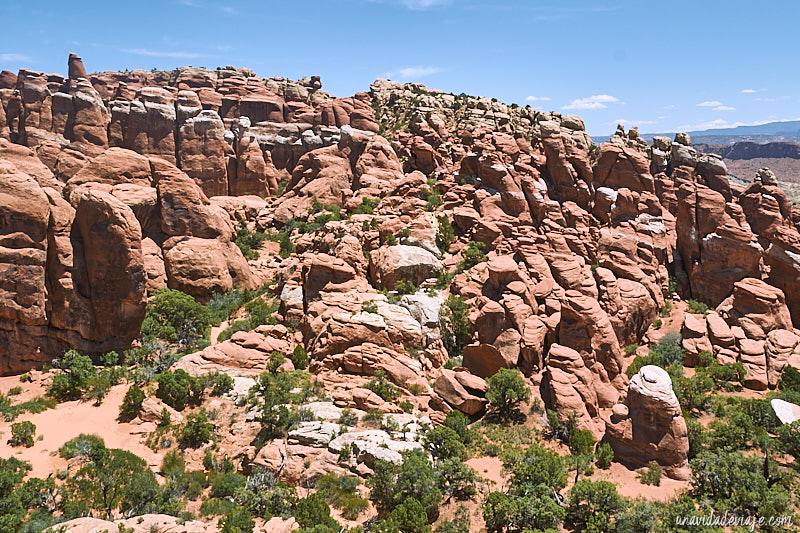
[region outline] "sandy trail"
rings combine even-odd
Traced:
[[[103,438],[107,447],[126,449],[144,459],[152,466],[160,466],[161,459],[158,455],[144,445],[142,437],[134,433],[142,430],[142,426],[117,422],[119,408],[128,386],[124,385],[117,385],[110,390],[108,395],[100,406],[95,406],[93,402],[85,402],[73,401],[60,404],[55,408],[37,414],[23,413],[15,421],[29,420],[36,425],[36,438],[43,436],[42,440],[35,440],[34,446],[30,448],[11,447],[6,443],[11,433],[11,422],[0,421],[0,457],[7,458],[13,456],[30,462],[33,468],[31,475],[37,477],[45,477],[65,467],[67,462],[57,455],[57,451],[64,443],[82,433],[95,434]]]

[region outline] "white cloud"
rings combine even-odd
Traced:
[[[757,100],[755,101],[766,102],[775,102],[777,98],[773,98],[767,97],[765,98],[759,97],[755,99]]]
[[[400,3],[406,7],[413,10],[423,10],[427,9],[441,5],[448,4],[451,0],[400,0]]]
[[[0,53],[0,61],[19,62],[31,62],[32,60],[30,57],[22,54],[12,53]]]
[[[421,66],[409,67],[399,69],[395,72],[388,72],[384,75],[390,79],[396,76],[399,81],[408,81],[432,75],[440,72],[442,70],[438,67],[430,66],[425,67]]]
[[[728,106],[724,105],[720,105],[720,106],[715,107],[711,110],[716,111],[732,111],[736,109],[735,107]]]
[[[752,94],[758,92],[754,89],[743,89],[742,88],[741,93],[746,94]]]
[[[528,101],[550,101],[551,99],[552,98],[548,97],[526,96],[525,100]]]
[[[714,107],[723,106],[722,102],[718,101],[705,101],[697,104],[695,104],[699,107]]]
[[[568,105],[562,106],[562,109],[568,110],[575,109],[601,109],[606,108],[608,103],[622,103],[619,99],[613,96],[605,94],[595,95],[584,98],[572,100]]]
[[[659,123],[657,120],[636,120],[618,119],[614,120],[616,121],[605,123],[608,125],[613,126],[619,124],[626,126],[630,126],[651,125]]]
[[[682,125],[677,127],[675,131],[691,131],[722,128],[732,128],[740,126],[755,126],[773,122],[783,122],[800,120],[800,118],[784,118],[777,120],[773,119],[767,120],[763,120],[749,123],[745,122],[729,122],[724,119],[715,119],[710,121],[706,121],[690,125]]]
[[[171,58],[190,59],[202,57],[206,57],[204,55],[190,52],[176,51],[165,51],[153,50],[142,48],[138,48],[134,49],[127,49],[122,51],[130,54],[151,57],[164,57]]]
[[[664,106],[663,105],[663,109],[673,109],[679,107],[677,104],[672,104]]]

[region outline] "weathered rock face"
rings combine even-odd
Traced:
[[[611,444],[618,460],[636,467],[644,466],[651,461],[655,461],[664,467],[666,475],[675,479],[687,480],[689,475],[688,458],[689,445],[686,422],[681,413],[680,405],[672,389],[671,379],[665,370],[659,367],[649,365],[644,367],[631,379],[625,403],[616,405],[607,424],[606,440]]]
[[[572,414],[576,415],[579,429],[585,429],[591,431],[597,440],[605,433],[605,424],[600,417],[598,398],[595,387],[596,378],[586,365],[578,352],[570,348],[553,343],[550,348],[547,363],[547,369],[541,384],[543,400],[557,412],[563,421]]]
[[[398,281],[412,282],[417,285],[429,278],[437,277],[442,268],[441,262],[429,251],[416,246],[400,245],[379,248],[370,255],[370,271],[373,282],[378,286],[383,288],[394,289]]]
[[[139,328],[145,312],[145,276],[141,247],[141,229],[131,209],[108,193],[86,191],[78,198],[74,208],[60,198],[54,189],[41,187],[29,176],[20,172],[8,161],[0,161],[3,220],[9,221],[2,226],[5,255],[2,262],[3,297],[0,306],[0,371],[5,373],[24,370],[50,360],[70,346],[91,352],[122,348],[139,335]]]

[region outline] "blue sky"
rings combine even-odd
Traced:
[[[419,82],[445,91],[497,97],[500,101],[584,116],[589,134],[608,135],[619,121],[639,125],[641,132],[688,130],[800,118],[798,79],[800,2],[789,0],[766,2],[699,0],[593,2],[564,0],[515,2],[494,0],[345,0],[289,2],[206,0],[172,0],[128,2],[21,2],[0,0],[4,23],[0,38],[0,69],[17,70],[21,67],[65,74],[67,53],[81,54],[88,71],[234,65],[250,67],[260,75],[299,78],[305,75],[321,74],[324,89],[339,97],[366,90],[376,77]]]

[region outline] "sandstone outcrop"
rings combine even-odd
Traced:
[[[611,445],[620,461],[637,467],[644,466],[651,461],[655,461],[664,467],[667,476],[677,479],[687,479],[689,475],[688,458],[689,445],[686,422],[681,413],[680,405],[672,389],[671,379],[664,369],[647,364],[631,379],[625,404],[615,405],[611,416],[607,423],[606,439]]]

